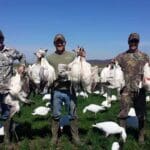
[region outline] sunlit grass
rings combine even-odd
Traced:
[[[119,102],[113,102],[111,108],[103,112],[100,112],[96,114],[96,115],[90,112],[85,112],[87,113],[83,114],[83,108],[89,104],[93,103],[94,104],[101,104],[101,103],[105,98],[101,96],[95,95],[90,95],[88,99],[84,99],[80,97],[78,99],[78,118],[79,130],[81,141],[85,144],[81,147],[76,147],[70,140],[69,142],[69,137],[65,134],[63,134],[60,138],[60,140],[57,149],[64,150],[78,149],[87,150],[110,150],[111,146],[114,141],[119,141],[119,138],[120,139],[118,135],[110,135],[110,136],[106,138],[104,133],[95,128],[92,128],[92,124],[96,122],[107,121],[109,120],[118,122],[117,117],[117,115],[119,111]],[[19,123],[19,125],[17,129],[16,130],[18,134],[19,138],[19,141],[17,145],[16,143],[16,149],[23,150],[47,150],[54,149],[50,147],[51,133],[51,116],[50,114],[44,117],[34,116],[30,115],[36,107],[41,106],[45,106],[45,102],[42,101],[42,96],[38,95],[34,96],[32,94],[31,98],[35,103],[32,104],[27,106],[28,105],[22,105],[21,111],[19,115],[17,114],[14,118],[15,121]],[[147,107],[146,133],[146,141],[144,145],[139,145],[137,141],[137,137],[135,135],[137,134],[137,130],[132,129],[128,129],[128,136],[127,141],[124,145],[124,150],[148,150],[150,146],[150,104],[148,104]]]

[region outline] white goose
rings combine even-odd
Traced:
[[[112,95],[110,99],[112,103],[112,101],[117,101],[117,96],[116,95]]]
[[[87,106],[83,109],[83,113],[86,113],[86,111],[90,111],[96,114],[97,112],[105,110],[105,107],[103,106],[98,105],[94,104],[91,104]]]
[[[120,146],[118,142],[113,142],[111,149],[112,150],[119,150],[120,148]]]
[[[123,140],[123,142],[126,142],[127,135],[125,129],[117,124],[118,123],[110,121],[107,121],[103,122],[97,123],[91,126],[94,127],[95,127],[105,132],[106,136],[106,137],[111,134],[121,134],[121,136]]]
[[[101,103],[101,105],[107,108],[110,108],[111,106],[111,102],[110,101],[106,99],[106,100]]]
[[[81,96],[85,98],[88,98],[88,94],[85,92],[81,91],[79,94],[79,96]]]
[[[47,115],[50,110],[50,108],[44,106],[40,106],[40,107],[35,108],[33,113],[31,114],[34,115],[39,115],[43,116]]]
[[[50,104],[52,103],[48,102],[44,105],[47,107],[51,105]]]
[[[100,91],[99,90],[92,92],[97,95],[101,94],[100,93]]]
[[[52,99],[51,98],[51,94],[45,94],[42,99],[43,101],[48,100]]]
[[[147,62],[144,66],[143,71],[144,69],[144,80],[143,85],[147,90],[148,91],[150,92],[150,61],[149,63]]]
[[[104,92],[103,97],[107,98],[108,97],[108,93],[105,93]]]
[[[146,96],[146,102],[150,102],[150,96]]]
[[[0,136],[3,136],[4,134],[4,126],[1,126],[0,129]]]

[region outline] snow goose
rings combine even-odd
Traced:
[[[112,150],[119,150],[120,148],[120,146],[118,142],[113,142],[111,149]]]
[[[102,102],[101,105],[107,108],[110,108],[111,106],[111,102],[107,100],[106,100]]]
[[[96,114],[97,112],[105,110],[105,107],[103,106],[98,105],[94,104],[91,104],[87,106],[83,109],[83,113],[86,113],[86,111],[90,111]]]
[[[146,90],[150,92],[150,62],[147,62],[144,66],[143,71],[144,69],[144,80],[143,85],[146,89]]]
[[[43,101],[48,100],[52,99],[51,98],[51,94],[45,94],[42,99]]]
[[[117,101],[117,96],[116,95],[112,95],[110,99],[112,101]]]
[[[104,92],[103,97],[107,98],[108,97],[108,93],[105,93]]]
[[[97,91],[92,92],[97,95],[101,94],[99,93],[101,92],[97,90]]]
[[[88,94],[85,92],[81,91],[79,94],[79,96],[81,96],[85,98],[88,98]]]
[[[150,100],[150,96],[146,96],[146,102],[149,102]]]
[[[47,107],[51,105],[50,104],[52,103],[48,102],[44,105]]]
[[[0,125],[0,136],[3,136],[4,134],[4,126]]]
[[[50,110],[50,108],[44,106],[40,106],[36,108],[35,108],[33,113],[31,114],[34,115],[39,115],[43,116],[47,115]]]
[[[127,135],[125,129],[117,124],[118,123],[110,121],[106,121],[104,122],[97,123],[91,126],[94,127],[95,127],[105,132],[106,136],[106,137],[111,134],[120,134],[123,140],[123,142],[126,142]]]

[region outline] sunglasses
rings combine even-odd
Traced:
[[[58,46],[64,46],[65,44],[65,42],[55,42],[55,45]]]
[[[139,40],[135,39],[133,39],[128,42],[130,43],[139,43]]]

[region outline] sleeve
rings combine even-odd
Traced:
[[[121,61],[121,55],[119,55],[114,58],[116,62],[117,60],[120,65]]]
[[[49,64],[53,66],[53,64],[51,60],[52,60],[52,54],[48,54],[50,55],[46,55],[46,58]]]
[[[144,54],[144,62],[141,66],[141,73],[143,76],[142,75],[142,79],[144,75],[145,70],[144,72],[144,68],[146,63],[150,63],[150,57],[146,54]]]
[[[73,61],[76,57],[76,54],[74,53],[72,53]]]
[[[24,54],[16,50],[13,50],[12,56],[14,60],[19,60],[19,61],[21,64],[26,65],[26,59]]]
[[[124,63],[123,65],[123,58],[122,60],[123,53],[122,53],[118,55],[114,58],[114,61],[117,61],[120,66],[123,67]]]
[[[145,59],[145,61],[150,63],[150,59],[149,55],[146,54]]]

